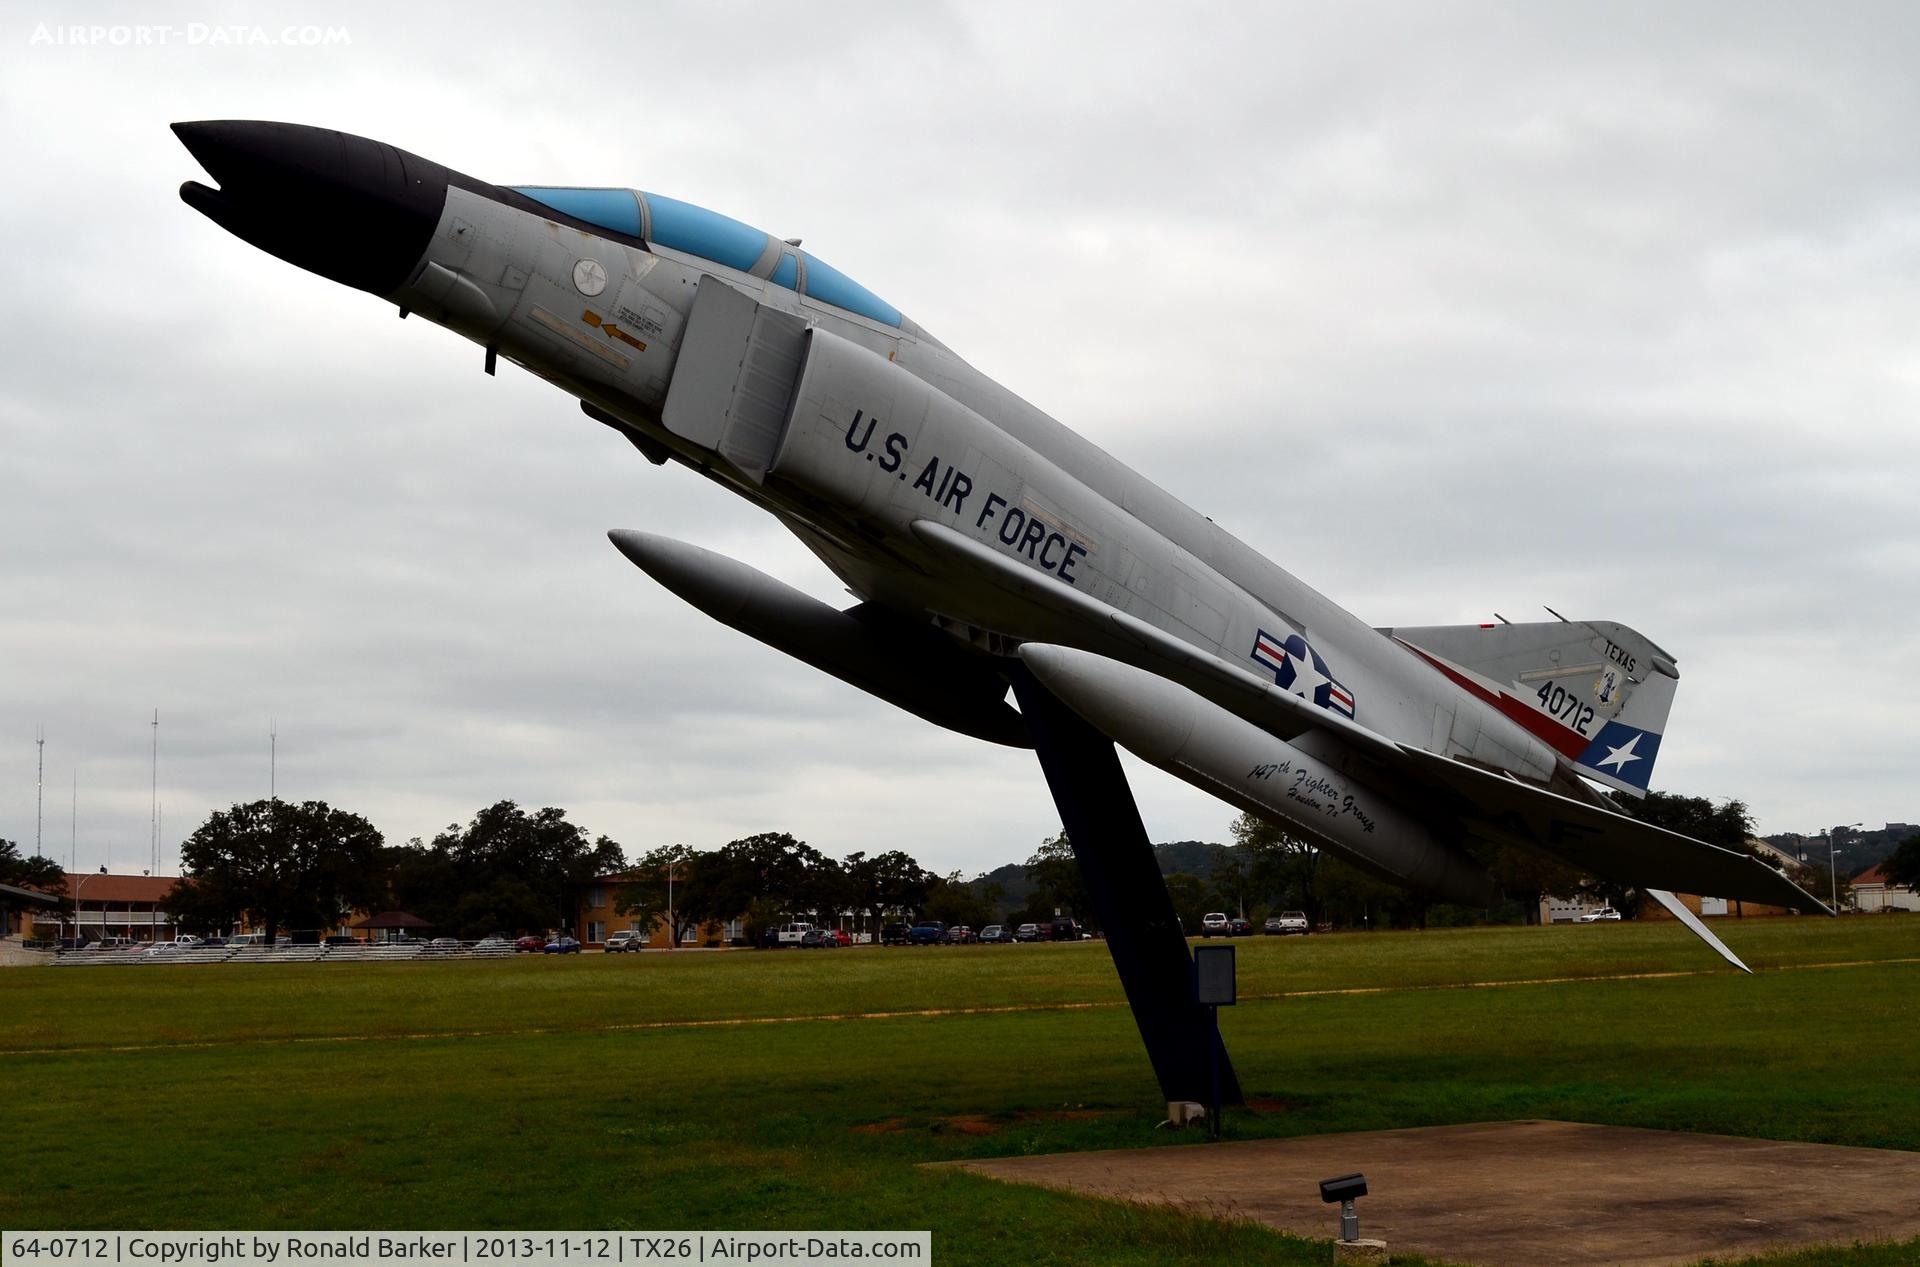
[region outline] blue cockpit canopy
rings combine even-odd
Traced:
[[[662,195],[626,189],[518,186],[513,189],[569,217],[744,272],[752,272],[764,260],[777,259],[767,277],[771,282],[824,303],[896,328],[902,325],[902,314],[870,291],[808,253],[786,245],[766,233],[719,213]]]

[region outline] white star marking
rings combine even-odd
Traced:
[[[1639,739],[1643,736],[1635,735],[1626,745],[1610,748],[1606,757],[1595,763],[1596,768],[1614,767],[1617,772],[1629,762],[1644,759],[1635,752]]]
[[[1327,679],[1313,666],[1310,653],[1299,655],[1295,655],[1289,652],[1287,657],[1294,667],[1294,680],[1291,686],[1285,688],[1291,693],[1311,701],[1318,686]]]

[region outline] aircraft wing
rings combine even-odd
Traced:
[[[1825,905],[1758,859],[1635,820],[1625,815],[1393,741],[1345,717],[1281,690],[1275,685],[1081,592],[1067,588],[951,528],[924,520],[913,525],[915,536],[938,555],[967,567],[981,580],[1024,602],[1071,618],[1072,643],[1177,683],[1248,722],[1288,741],[1317,730],[1382,767],[1391,781],[1424,787],[1447,800],[1454,816],[1477,836],[1538,851],[1591,874],[1644,889],[1693,893],[1831,914]]]
[[[1290,740],[1315,729],[1330,732],[1356,751],[1379,761],[1397,762],[1399,747],[1377,732],[1283,690],[1272,681],[1224,661],[1133,616],[1026,567],[974,539],[941,524],[921,519],[912,525],[915,536],[938,555],[965,566],[984,582],[1031,604],[1075,619],[1059,641],[1114,658],[1174,681],[1278,737]]]
[[[1400,749],[1409,764],[1428,780],[1444,785],[1466,804],[1460,816],[1476,834],[1540,852],[1602,878],[1650,890],[1676,891],[1786,907],[1813,914],[1833,914],[1825,905],[1781,873],[1753,856],[1717,846],[1403,744]]]

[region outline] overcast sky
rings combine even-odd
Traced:
[[[1058,825],[1033,757],[938,731],[703,618],[646,579],[605,542],[608,527],[655,530],[735,555],[844,605],[833,578],[767,517],[678,468],[655,469],[563,395],[438,328],[261,254],[186,208],[175,189],[201,172],[166,129],[171,120],[252,116],[371,135],[498,183],[628,184],[706,205],[807,244],[1001,380],[1376,625],[1541,618],[1541,608],[1629,623],[1676,655],[1683,675],[1655,786],[1749,803],[1765,833],[1918,818],[1920,442],[1920,11],[1907,4],[1276,5],[623,3],[577,8],[472,3],[437,15],[400,5],[12,5],[0,31],[0,230],[9,249],[0,337],[0,837],[35,840],[35,728],[45,726],[46,850],[66,861],[77,778],[77,864],[137,871],[149,858],[151,710],[157,708],[165,864],[211,810],[268,793],[270,724],[278,728],[278,792],[364,813],[393,841],[432,834],[499,798],[560,807],[630,851],[786,829],[833,855],[900,846],[935,868],[973,871],[1023,857]],[[1223,839],[1231,811],[1155,771],[1130,765],[1153,837]]]

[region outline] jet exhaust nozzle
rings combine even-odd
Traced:
[[[182,200],[236,236],[288,262],[348,286],[385,296],[407,283],[425,252],[442,214],[450,178],[462,179],[441,165],[380,142],[326,129],[276,122],[227,120],[174,123],[171,128],[219,187],[189,181],[180,186]]]

